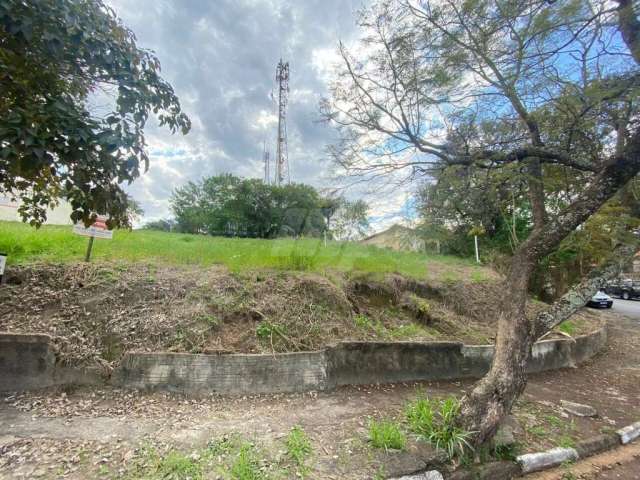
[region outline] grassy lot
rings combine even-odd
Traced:
[[[351,243],[331,242],[325,247],[322,241],[317,239],[284,239],[270,240],[229,238],[139,230],[135,231],[115,231],[113,240],[95,240],[92,259],[141,262],[176,265],[203,265],[223,264],[235,272],[259,268],[274,268],[288,270],[322,271],[330,268],[343,271],[357,270],[367,272],[395,272],[419,278],[424,277],[431,268],[441,271],[462,270],[473,278],[482,276],[486,269],[474,266],[472,260],[407,252],[399,252]],[[22,223],[0,221],[0,252],[8,253],[8,264],[23,264],[39,261],[74,262],[83,260],[88,238],[72,234],[71,226],[44,226],[38,230]]]

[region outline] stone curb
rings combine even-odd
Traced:
[[[530,473],[549,469],[559,466],[568,461],[577,461],[631,442],[640,438],[640,421],[617,430],[614,434],[604,434],[595,436],[577,443],[575,448],[555,448],[547,451],[524,454],[517,457],[515,462],[502,461],[498,462],[492,462],[477,466],[470,470],[461,469],[445,476],[436,470],[432,470],[405,476],[395,477],[389,480],[439,480],[445,478],[449,480],[510,480]]]
[[[560,465],[565,462],[570,461],[574,461],[579,458],[578,453],[574,448],[555,448],[545,451],[521,455],[516,458],[516,460],[520,465],[523,473],[529,473],[547,469]]]
[[[624,445],[640,437],[640,421],[633,424],[620,429],[616,432],[620,438],[620,442]]]

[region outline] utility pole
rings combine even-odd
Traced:
[[[275,184],[280,187],[285,181],[290,184],[290,176],[288,158],[286,114],[289,90],[289,63],[285,62],[281,59],[277,66],[276,73],[276,80],[278,83],[278,126],[276,156],[276,167]]]

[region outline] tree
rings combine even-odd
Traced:
[[[173,132],[179,130],[186,134],[191,126],[171,86],[160,75],[160,63],[152,53],[137,47],[134,34],[119,21],[112,9],[99,0],[8,0],[0,3],[0,193],[22,200],[19,212],[23,219],[38,227],[46,218],[46,209],[63,197],[72,207],[71,220],[91,224],[97,214],[108,214],[109,227],[128,225],[127,197],[119,184],[130,183],[148,168],[149,161],[145,148],[144,127],[151,113]],[[111,104],[100,109],[90,107],[91,101]]]
[[[584,305],[604,278],[617,269],[617,262],[606,263],[531,322],[525,316],[528,288],[535,269],[564,240],[637,175],[640,168],[640,131],[637,124],[640,50],[640,24],[632,0],[583,2],[575,0],[484,0],[428,2],[385,0],[363,13],[361,24],[365,32],[363,54],[352,54],[340,44],[343,66],[332,89],[332,97],[320,106],[327,119],[337,125],[342,139],[332,150],[336,162],[348,174],[372,177],[406,172],[409,179],[458,165],[490,170],[513,168],[517,179],[522,183],[531,213],[531,230],[514,251],[506,276],[503,302],[500,307],[494,359],[489,372],[462,401],[460,425],[473,433],[474,442],[479,445],[489,439],[526,385],[525,368],[534,340]],[[580,179],[581,187],[569,198],[545,198],[544,172],[555,166]],[[636,249],[636,240],[616,246],[616,255],[631,255]]]
[[[145,223],[142,228],[146,230],[153,230],[167,232],[171,232],[177,229],[177,226],[175,221],[171,219],[161,219]]]
[[[326,201],[319,196],[315,189],[307,185],[295,184],[280,186],[268,185],[258,179],[242,179],[230,174],[224,174],[207,178],[199,182],[190,182],[184,186],[176,189],[172,195],[171,204],[180,231],[194,233],[261,238],[273,238],[279,236],[320,235],[326,230],[325,215]]]
[[[340,240],[353,241],[361,239],[365,237],[370,227],[368,216],[369,205],[362,200],[351,201],[341,198],[336,209],[333,226],[330,230],[333,237]]]

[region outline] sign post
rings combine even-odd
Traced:
[[[0,286],[3,282],[4,276],[4,272],[6,264],[7,254],[5,253],[0,252]]]
[[[91,255],[94,241],[94,238],[113,239],[113,231],[107,229],[106,221],[106,217],[102,216],[98,216],[98,217],[94,224],[87,228],[82,224],[76,224],[73,228],[73,233],[83,236],[89,237],[89,239],[85,257],[85,262],[90,262]]]
[[[93,245],[94,239],[94,238],[92,235],[89,239],[87,248],[85,256],[85,262],[90,262],[90,259]]]

